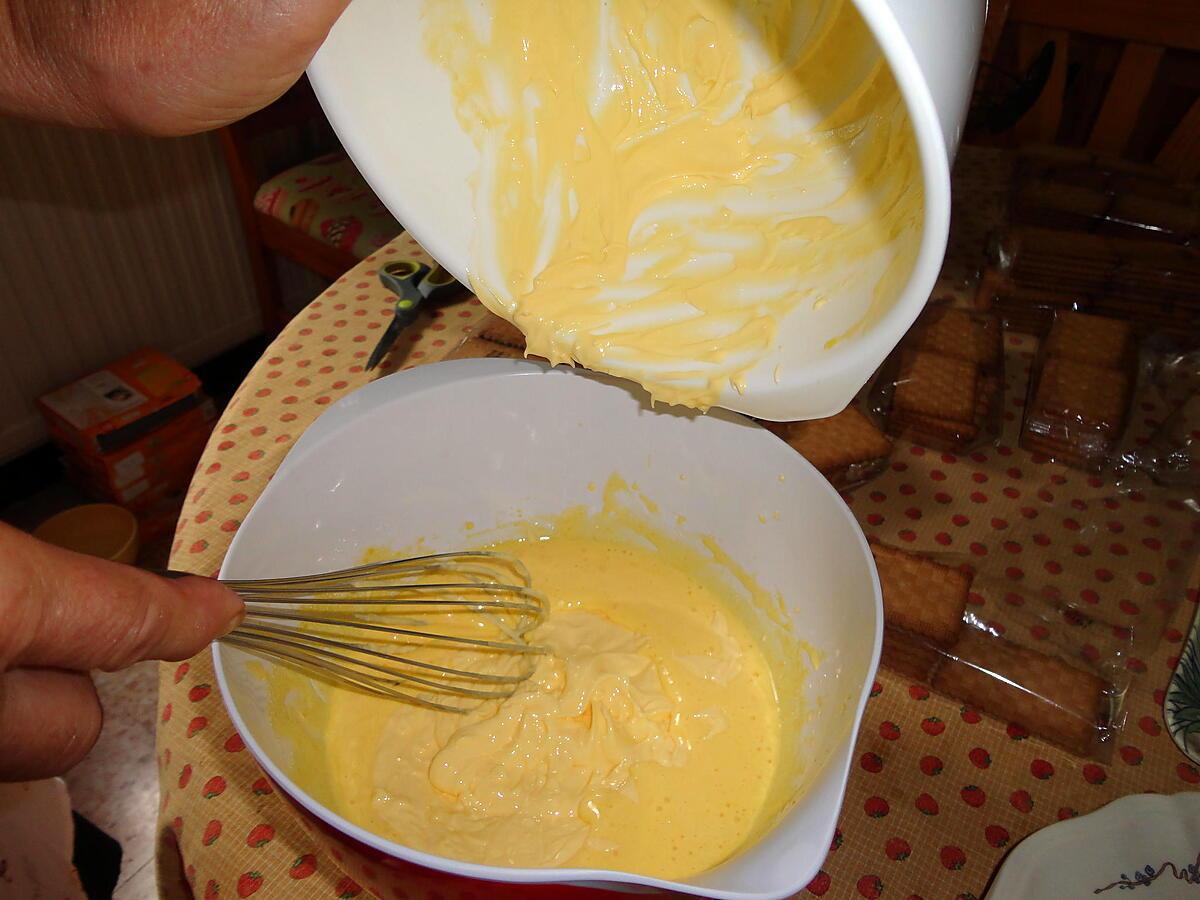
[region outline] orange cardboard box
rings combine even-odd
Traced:
[[[185,413],[202,405],[204,401],[199,378],[187,368],[159,351],[143,349],[40,398],[38,403],[55,441],[93,456],[114,453]]]
[[[175,479],[177,472],[182,469],[188,479],[208,440],[216,416],[210,400],[204,399],[201,405],[190,410],[119,450],[109,454],[91,456],[68,448],[66,455],[85,472],[95,484],[109,492],[119,491],[143,480]]]

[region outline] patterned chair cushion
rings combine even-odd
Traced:
[[[257,191],[254,202],[256,209],[335,247],[345,250],[362,260],[396,237],[404,229],[385,208],[343,151],[322,156],[287,170],[265,182]]]

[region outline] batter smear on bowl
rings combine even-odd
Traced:
[[[487,546],[518,556],[529,568],[536,586],[550,598],[551,616],[530,636],[549,651],[513,698],[488,702],[466,715],[449,714],[342,690],[331,691],[327,746],[335,807],[348,819],[417,849],[476,863],[529,867],[565,866],[616,869],[667,878],[686,877],[721,863],[770,824],[783,728],[771,665],[727,585],[716,577],[718,555],[707,556],[648,530],[632,537],[613,517],[579,510],[545,524],[518,526],[518,536]]]
[[[428,0],[423,15],[427,50],[449,75],[460,123],[481,154],[473,185],[477,223],[470,281],[484,303],[526,332],[529,353],[640,381],[658,401],[708,408],[729,385],[742,392],[749,372],[761,363],[774,373],[784,319],[800,314],[807,329],[831,336],[816,351],[871,326],[899,295],[914,264],[921,233],[923,197],[915,143],[898,89],[868,29],[849,2],[808,0],[571,0]]]

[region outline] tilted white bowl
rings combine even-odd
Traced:
[[[342,399],[317,420],[297,443],[241,526],[223,565],[221,577],[250,578],[306,574],[354,564],[369,546],[405,546],[424,536],[434,549],[467,545],[466,522],[481,530],[510,521],[517,511],[538,518],[582,504],[598,508],[601,492],[587,489],[618,473],[659,505],[667,522],[683,514],[688,532],[710,535],[765,588],[780,593],[797,635],[818,651],[822,660],[804,687],[811,714],[791,751],[807,761],[806,787],[772,829],[723,865],[684,881],[672,882],[619,872],[577,869],[505,868],[465,863],[419,851],[370,833],[332,812],[321,800],[321,789],[293,771],[294,749],[272,724],[262,678],[249,672],[244,652],[219,646],[213,653],[220,687],[237,730],[272,779],[303,811],[379,861],[400,860],[456,875],[502,882],[606,883],[614,887],[657,886],[718,898],[756,899],[784,897],[804,887],[825,859],[841,805],[855,738],[879,658],[883,616],[878,582],[869,548],[844,502],[812,466],[773,434],[733,414],[689,416],[653,411],[626,387],[602,377],[512,360],[470,360],[429,365],[382,379]],[[314,742],[324,739],[318,723],[309,723]]]
[[[916,319],[934,287],[946,248],[950,210],[949,170],[965,120],[984,23],[985,0],[851,0],[875,39],[879,54],[892,71],[908,115],[920,167],[924,214],[919,251],[904,286],[884,304],[886,311],[860,333],[831,347],[826,344],[871,310],[876,298],[866,285],[844,290],[818,314],[800,306],[782,320],[773,348],[747,373],[745,390],[723,389],[717,406],[776,421],[826,417],[843,409]],[[422,0],[354,0],[334,27],[309,68],[309,76],[325,112],[355,164],[390,211],[437,260],[462,281],[468,276],[477,211],[469,182],[479,165],[479,154],[458,121],[448,75],[430,60],[422,44]],[[853,79],[851,68],[821,73],[821,77]],[[834,0],[811,0],[818,7]],[[781,196],[784,207],[795,199]]]

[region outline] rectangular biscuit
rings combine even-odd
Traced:
[[[881,664],[896,673],[920,681],[931,682],[943,657],[940,651],[925,641],[900,629],[885,624],[881,653]]]
[[[1066,423],[1068,434],[1072,424],[1115,436],[1122,430],[1128,401],[1129,379],[1125,372],[1052,356],[1046,360],[1039,377],[1033,404],[1027,414],[1027,418],[1041,416]]]
[[[912,345],[917,349],[985,366],[994,365],[999,359],[1002,349],[1000,330],[994,318],[971,313],[965,310],[944,306],[929,307],[922,315],[913,331]]]
[[[942,647],[952,646],[962,632],[964,615],[971,579],[966,574],[928,559],[871,540],[871,548],[880,578],[886,624],[912,633]]]
[[[1132,348],[1132,325],[1129,321],[1065,310],[1059,310],[1056,315],[1047,340],[1046,351],[1047,355],[1091,365],[1109,368],[1120,368],[1126,363]]]
[[[968,629],[935,674],[933,684],[935,688],[999,718],[1022,724],[1032,732],[1055,742],[1080,755],[1087,755],[1092,751],[1106,716],[1108,684],[1097,675],[977,629]]]
[[[893,408],[933,417],[965,422],[972,420],[976,402],[977,367],[972,363],[926,352],[906,351],[902,353],[893,396]]]
[[[888,457],[892,451],[891,442],[858,408],[848,407],[836,415],[822,419],[771,426],[771,430],[778,434],[828,478],[833,473],[854,464],[869,462]]]
[[[993,424],[993,406],[998,398],[1000,379],[995,375],[979,376],[975,411],[971,421],[963,422],[923,415],[902,410],[894,410],[889,421],[889,432],[897,436],[904,437],[932,448],[953,452],[962,452],[974,444]]]

